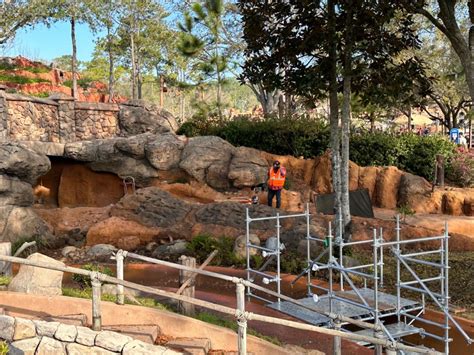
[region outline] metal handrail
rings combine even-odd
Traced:
[[[315,331],[324,334],[357,341],[363,341],[395,350],[410,351],[423,354],[442,355],[438,352],[433,350],[409,346],[400,343],[374,337],[345,332],[337,330],[324,328],[312,325],[266,316],[250,312],[246,312],[244,307],[238,301],[238,309],[220,305],[213,303],[142,285],[119,279],[99,272],[86,270],[68,266],[53,265],[15,257],[0,255],[0,260],[15,263],[47,269],[89,276],[93,282],[93,317],[97,315],[97,307],[100,312],[100,281],[106,282],[157,295],[196,305],[201,307],[211,309],[226,314],[235,316],[238,320],[239,332],[239,354],[246,354],[246,335],[240,333],[246,331],[246,324],[248,320],[262,321],[267,323],[281,325],[303,330]],[[252,284],[242,279],[231,277],[231,281],[237,285],[237,297],[239,301],[245,298],[245,288],[240,286],[247,284]],[[203,271],[196,268],[185,267],[196,273],[202,273]],[[180,269],[184,265],[174,264],[174,267]],[[100,313],[99,314],[99,327],[100,325]]]

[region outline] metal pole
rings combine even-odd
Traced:
[[[329,238],[328,245],[329,251],[328,255],[329,277],[329,290],[328,294],[329,298],[329,313],[333,313],[333,306],[332,302],[333,294],[333,272],[332,268],[333,250],[332,240],[333,238],[332,231],[331,222],[329,222],[329,231],[328,240]]]
[[[115,256],[116,260],[116,267],[117,277],[120,281],[124,279],[124,265],[123,267],[124,255],[123,250],[119,250],[116,254]],[[117,301],[116,299],[117,304],[122,305],[124,304],[124,287],[121,285],[117,284]]]
[[[280,267],[280,256],[281,252],[280,237],[280,229],[281,227],[280,222],[279,213],[277,213],[276,225],[277,233],[277,255],[276,253],[277,259],[277,293],[280,294],[281,288]],[[280,304],[281,300],[279,296],[278,299],[278,304]]]
[[[378,297],[378,284],[379,280],[378,275],[378,249],[377,230],[375,227],[373,230],[373,260],[374,268],[373,266],[374,290],[374,324],[378,325],[379,323]],[[382,346],[375,344],[375,355],[382,355]],[[374,337],[379,338],[380,336],[380,331],[375,331]]]
[[[339,255],[340,255],[339,259],[339,263],[341,268],[344,268],[343,263],[343,250],[344,242],[342,238],[339,241]],[[340,285],[341,291],[344,291],[344,277],[343,279],[342,274],[340,271]]]
[[[384,259],[383,250],[383,246],[381,243],[380,248],[380,288],[383,288],[384,286]],[[384,239],[383,238],[383,229],[384,228],[380,227],[380,239],[383,244]]]
[[[342,341],[341,337],[337,336],[334,336],[333,339],[333,355],[341,355],[342,353]],[[339,319],[335,319],[334,324],[334,329],[336,330],[340,330],[341,328],[341,323]]]
[[[247,320],[245,316],[245,286],[241,283],[236,284],[237,307],[238,313],[237,317],[238,333],[238,351],[239,355],[247,355]]]
[[[444,336],[445,346],[445,354],[448,355],[449,353],[449,317],[448,319],[449,311],[449,298],[450,300],[449,293],[449,241],[448,224],[446,220],[445,225],[445,229],[444,233],[445,237],[444,242],[444,274],[445,278],[444,279],[444,288],[445,324],[445,332]]]
[[[400,285],[401,281],[400,262],[400,261],[397,257],[396,264],[396,280],[397,302],[396,306],[397,320],[399,324],[401,321],[400,310],[401,312],[401,289]],[[400,254],[400,244],[398,243],[400,240],[400,216],[401,215],[397,214],[396,219],[396,249],[398,254]]]
[[[250,209],[246,208],[246,258],[247,268],[246,272],[247,276],[247,281],[251,282],[250,277],[250,255],[249,248],[250,240],[249,233],[250,227],[249,210]],[[251,290],[249,286],[247,286],[247,295],[250,296],[251,294]]]
[[[92,278],[91,282],[92,288],[92,329],[96,331],[100,331],[101,329],[101,309],[100,305],[101,299],[101,282],[96,278]]]
[[[309,207],[309,203],[307,203],[306,212],[306,216],[307,230],[306,228],[307,236],[307,265],[308,269],[307,278],[307,294],[310,298],[312,294],[311,289],[311,265],[312,263],[310,245],[310,222]]]

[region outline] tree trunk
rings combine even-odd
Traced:
[[[349,200],[349,150],[350,130],[351,108],[351,91],[352,69],[352,13],[353,9],[352,1],[349,0],[347,4],[347,13],[345,33],[345,40],[343,86],[342,124],[341,160],[341,205],[343,225],[343,239],[348,242],[351,233],[350,229],[351,219]]]
[[[217,34],[215,41],[215,51],[217,82],[217,90],[216,94],[217,96],[217,100],[218,116],[220,121],[224,120],[223,119],[222,114],[221,89],[221,77],[220,66],[219,45],[219,37]]]
[[[337,93],[338,92],[337,73],[337,59],[335,17],[335,5],[334,0],[328,0],[327,6],[328,8],[328,27],[330,39],[329,52],[330,65],[329,72],[329,78],[330,82],[329,86],[330,124],[330,143],[332,155],[332,175],[333,189],[335,197],[334,205],[336,220],[336,236],[340,234],[339,224],[338,222],[341,215],[341,177],[340,170],[341,166],[340,157],[340,141],[339,118],[339,105]]]
[[[112,51],[112,38],[111,29],[109,25],[107,28],[107,45],[108,49],[109,69],[109,85],[108,91],[109,97],[108,101],[111,102],[113,101],[114,93],[114,59]]]
[[[130,39],[131,47],[131,54],[132,74],[132,97],[135,101],[138,97],[137,92],[137,87],[136,66],[135,50],[134,35],[134,29],[132,28]]]
[[[71,93],[74,98],[76,99],[78,98],[77,83],[77,67],[76,69],[77,63],[77,46],[76,41],[75,22],[75,18],[76,17],[72,16],[70,21],[71,25],[71,30],[72,52],[71,69],[72,73],[72,89]]]
[[[408,122],[408,132],[412,132],[412,110],[411,105],[408,109],[408,116],[407,114]]]

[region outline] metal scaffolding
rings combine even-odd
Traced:
[[[329,222],[326,237],[316,236],[310,234],[311,217],[308,204],[304,213],[252,218],[246,211],[247,280],[252,281],[261,276],[263,284],[276,283],[277,294],[281,294],[281,271],[280,262],[284,247],[281,241],[281,218],[304,218],[306,223],[306,252],[307,268],[293,280],[292,284],[306,275],[307,297],[297,301],[305,307],[277,298],[275,302],[254,293],[247,287],[247,296],[256,298],[268,303],[270,307],[315,325],[345,330],[386,339],[390,341],[402,341],[403,337],[416,334],[434,339],[443,343],[445,354],[449,354],[449,345],[452,340],[449,336],[450,321],[470,345],[473,341],[449,312],[449,236],[447,222],[443,235],[423,238],[402,239],[399,215],[396,219],[396,237],[394,241],[384,241],[383,228],[373,229],[372,239],[359,241],[347,242],[342,238],[342,221]],[[272,221],[276,221],[276,245],[272,248],[255,245],[250,242],[251,223],[258,221]],[[356,245],[371,246],[372,258],[371,262],[361,265],[345,265],[344,249]],[[391,255],[396,259],[396,295],[384,292],[384,254]],[[426,310],[426,298],[430,299],[444,314],[444,322],[438,322],[424,318]],[[371,322],[375,325],[374,329],[348,330],[350,322],[336,321],[347,317],[357,320]],[[405,253],[405,245],[439,242],[439,249]],[[250,249],[260,250],[263,257],[268,259],[259,270],[251,268]],[[436,275],[422,279],[412,267],[417,264],[435,271]],[[433,334],[421,328],[418,324],[427,324],[443,329],[443,336]],[[325,272],[328,282],[326,287],[316,284],[313,279],[321,272]],[[412,300],[401,296],[404,289],[420,295],[418,300]],[[321,246],[319,255],[313,259],[311,251],[315,243]],[[276,259],[275,274],[265,270],[271,263],[271,259]],[[439,262],[424,260],[426,255],[439,255]],[[339,235],[333,236],[333,227],[334,223],[339,223]],[[382,354],[382,348],[375,345],[375,354]],[[337,257],[333,254],[336,247],[338,251]],[[405,270],[405,278],[401,275]]]

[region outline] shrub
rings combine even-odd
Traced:
[[[197,262],[201,264],[213,250],[218,250],[218,253],[213,260],[212,264],[217,265],[225,266],[240,265],[244,262],[238,258],[233,251],[234,243],[234,239],[225,236],[218,238],[208,235],[200,235],[193,238],[191,242],[187,245],[187,249],[192,256],[196,258]]]
[[[8,344],[4,341],[0,341],[0,355],[5,355],[9,354],[9,348]]]
[[[448,179],[457,184],[464,187],[474,187],[474,153],[464,148],[459,148],[451,159],[447,168],[446,172]]]
[[[198,118],[184,123],[179,130],[178,134],[184,134],[190,137],[201,135],[213,135],[221,137],[236,146],[246,146],[280,155],[302,156],[306,158],[310,158],[321,155],[329,146],[330,131],[328,125],[320,120],[311,119],[304,117],[279,119],[270,117],[260,121],[253,121],[248,117],[243,116],[230,121],[218,122],[213,119]],[[445,156],[447,162],[453,156],[456,146],[444,137],[436,135],[426,137],[413,134],[396,135],[392,133],[376,132],[361,132],[363,133],[352,134],[350,140],[350,160],[362,166],[387,166],[392,165],[404,170],[423,177],[429,180],[433,178],[436,155],[441,154]]]
[[[8,74],[4,74],[0,73],[0,82],[4,82],[18,84],[25,84],[38,83],[43,82],[50,83],[50,81],[45,79],[37,78],[28,78],[23,76]]]
[[[85,264],[85,265],[81,267],[81,268],[85,270],[99,272],[105,274],[109,276],[113,276],[114,275],[112,271],[109,267],[105,266],[101,266],[97,264]],[[93,285],[91,285],[91,280],[89,276],[74,274],[72,278],[73,280],[79,284],[81,288],[86,289],[84,288],[89,288]]]

